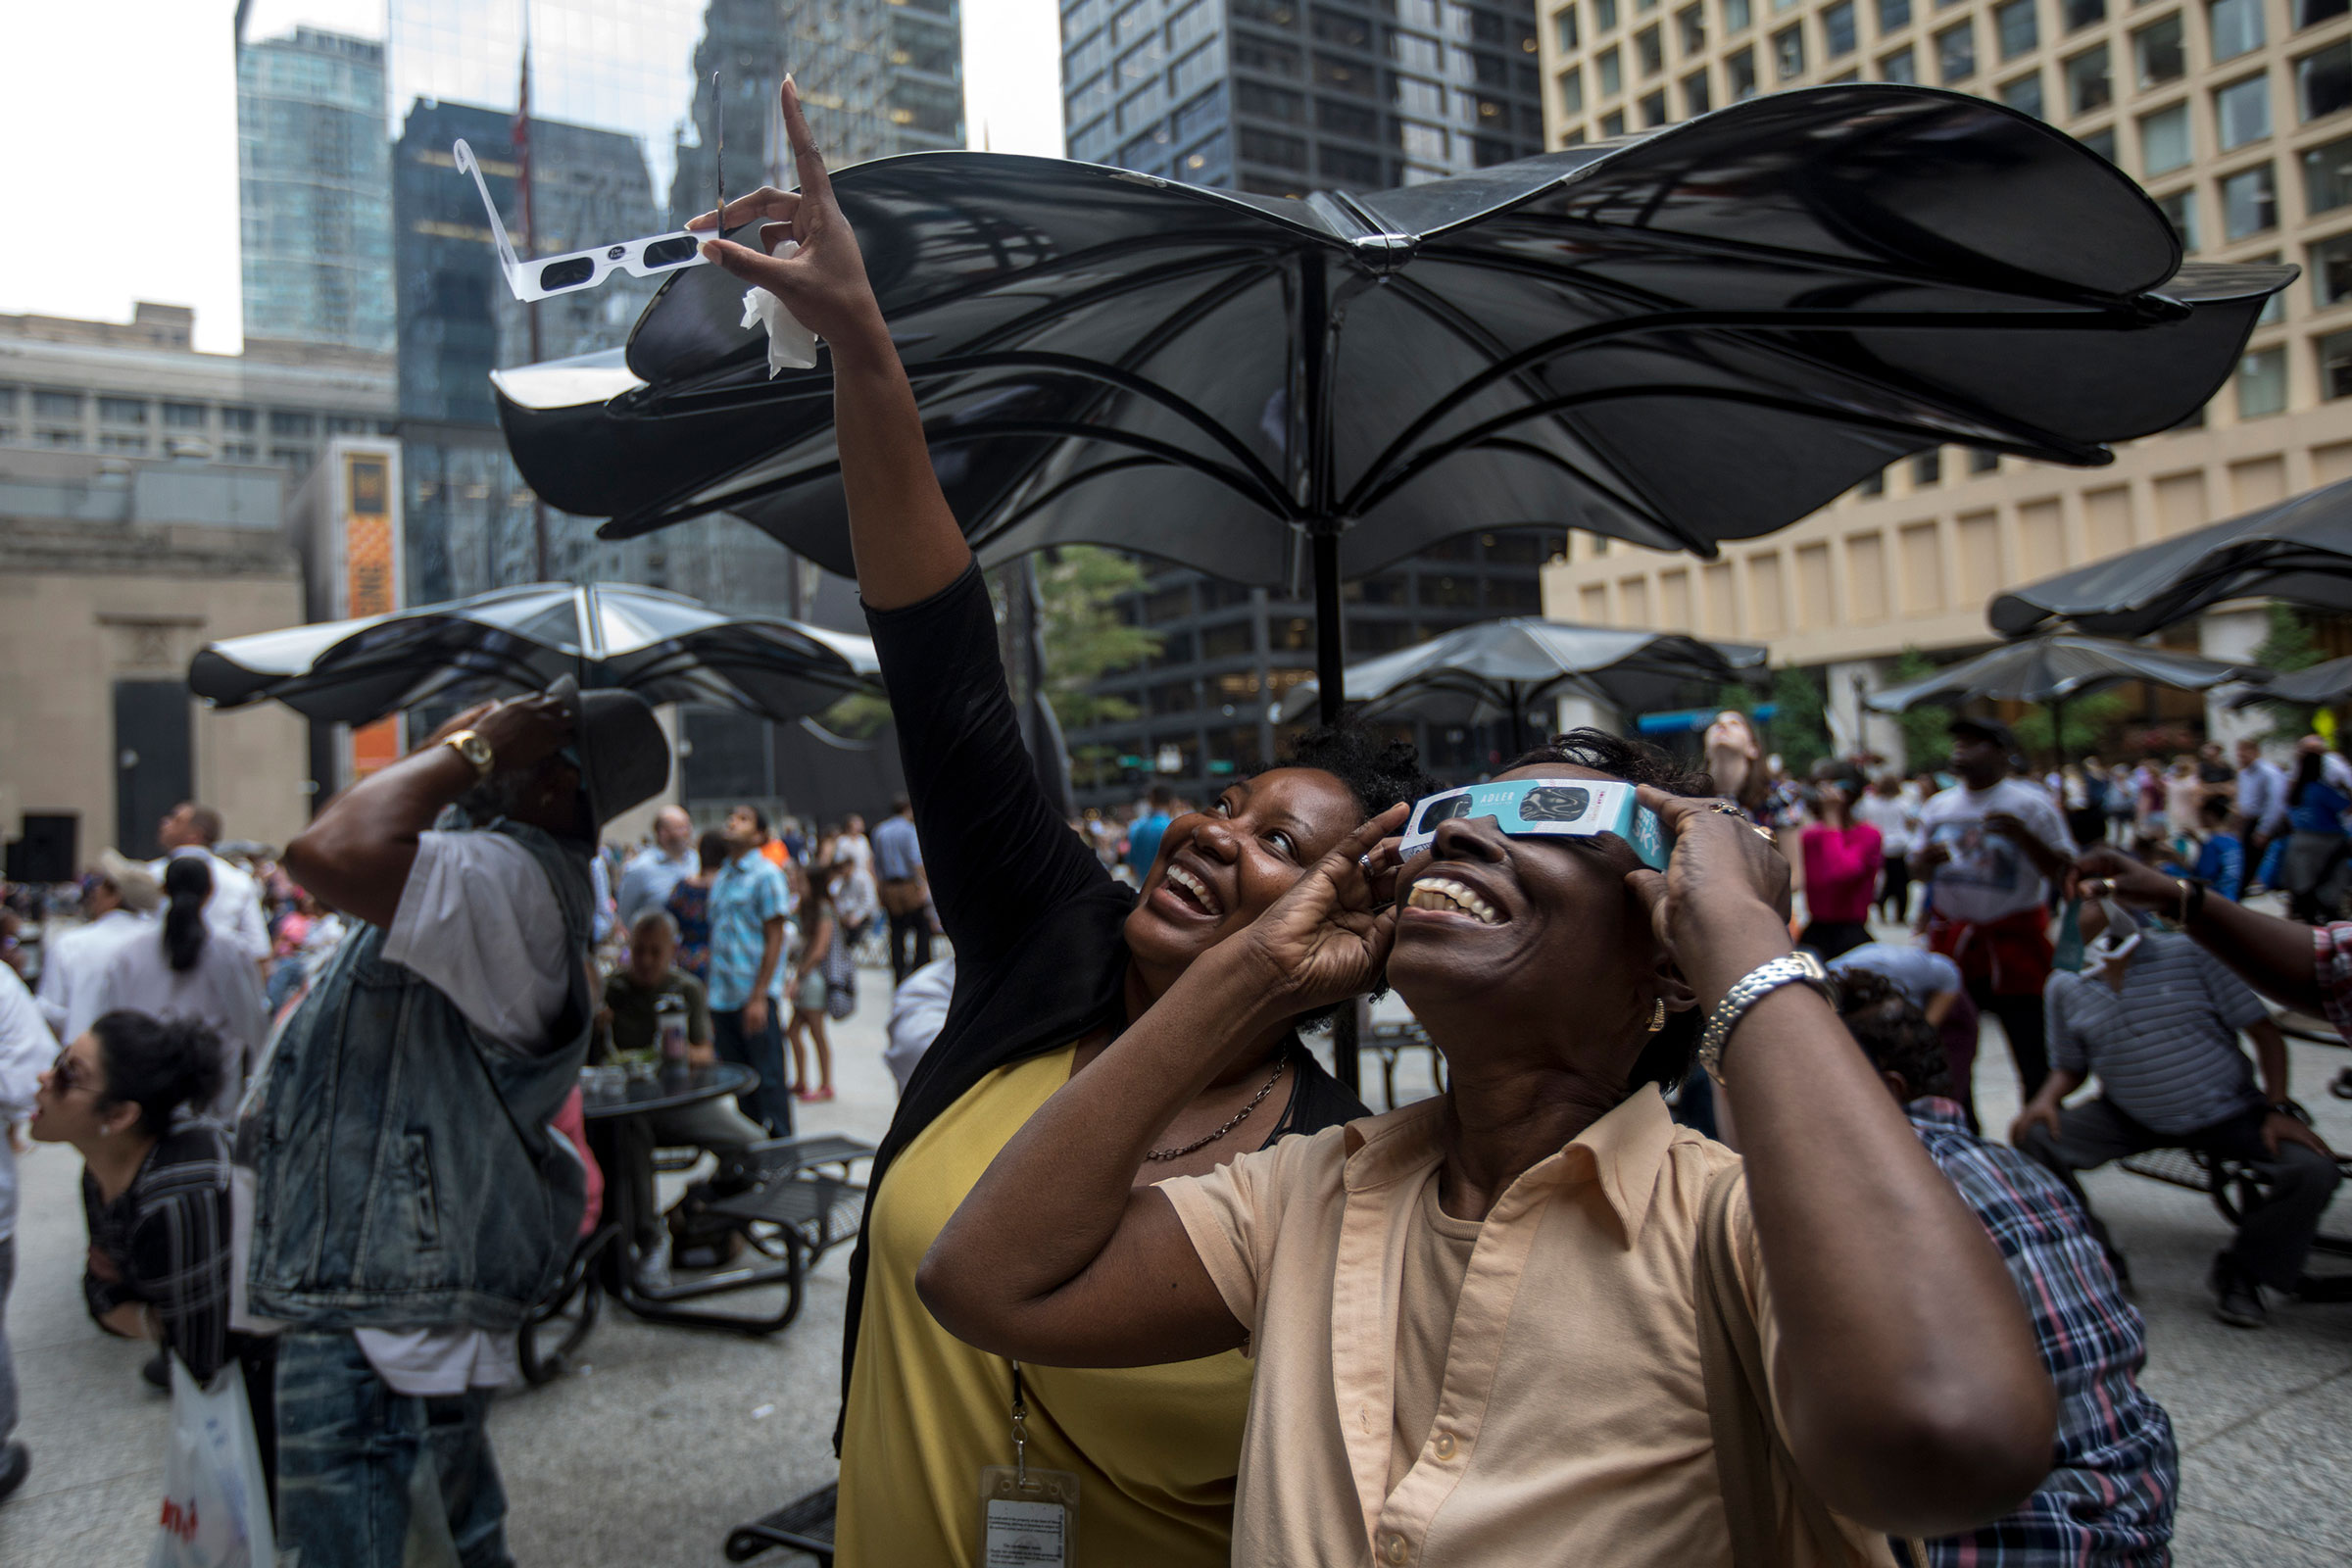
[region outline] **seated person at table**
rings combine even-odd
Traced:
[[[2332,1152],[2288,1106],[2288,1060],[2283,1037],[2253,991],[2187,936],[2140,928],[2134,916],[2111,899],[2087,899],[2079,913],[2086,950],[2084,970],[2050,977],[2046,1004],[2053,1071],[2012,1127],[2010,1142],[2057,1173],[2082,1203],[2112,1259],[2120,1259],[2074,1174],[2123,1156],[2158,1148],[2184,1148],[2250,1164],[2268,1192],[2242,1218],[2234,1244],[2215,1256],[2208,1283],[2222,1322],[2256,1329],[2268,1320],[2262,1288],[2293,1292],[2322,1215],[2341,1179]],[[2096,1074],[2101,1095],[2068,1107],[2064,1099]],[[2261,1079],[2237,1043],[2241,1031],[2253,1041]]]
[[[677,931],[669,913],[658,908],[643,910],[630,927],[627,963],[605,980],[603,1018],[615,1054],[660,1051],[659,1021],[662,998],[674,998],[686,1031],[688,1062],[700,1066],[716,1062],[707,993],[701,981],[676,966]],[[633,1217],[641,1286],[657,1288],[666,1283],[661,1216],[654,1188],[652,1153],[655,1147],[696,1146],[722,1154],[764,1140],[765,1131],[738,1110],[729,1096],[649,1115],[616,1120],[615,1137],[621,1148],[620,1169],[610,1174],[614,1181],[628,1183],[626,1209]]]
[[[2082,1210],[2049,1173],[2010,1147],[1987,1142],[1967,1128],[1951,1088],[1937,1032],[1896,983],[1859,969],[1838,974],[1839,1014],[1934,1159],[1993,1238],[2032,1315],[2042,1359],[2060,1397],[2055,1465],[2032,1497],[2011,1513],[1975,1531],[1928,1542],[1929,1562],[1939,1568],[1997,1568],[2001,1565],[2074,1564],[2106,1568],[2166,1562],[2179,1481],[2178,1454],[2169,1416],[2135,1382],[2145,1359],[2144,1325],[2122,1292]]]
[[[1925,1537],[1973,1529],[2018,1506],[2049,1469],[2055,1400],[2025,1311],[1999,1254],[1913,1131],[1790,953],[1787,862],[1652,749],[1582,730],[1530,754],[1501,777],[1634,781],[1674,844],[1663,874],[1617,837],[1505,836],[1494,815],[1450,817],[1400,871],[1381,838],[1406,819],[1402,806],[1374,817],[1256,920],[1201,957],[1012,1138],[935,1243],[917,1284],[945,1327],[986,1350],[1041,1365],[1144,1365],[1247,1347],[1257,1364],[1237,1497],[1234,1561],[1250,1564],[1669,1564],[1890,1562],[1886,1533]],[[1446,1090],[1435,1099],[1244,1154],[1216,1170],[1131,1188],[1130,1174],[1167,1116],[1261,1020],[1361,991],[1383,967],[1447,1061]],[[1658,1089],[1689,1070],[1701,1019],[1746,1158],[1672,1123]],[[1707,1347],[1757,1333],[1763,1394]],[[1726,1476],[1759,1507],[1727,1506]]]

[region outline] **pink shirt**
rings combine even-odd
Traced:
[[[1804,827],[1800,840],[1807,904],[1812,919],[1857,923],[1867,917],[1883,861],[1883,837],[1877,827],[1857,820],[1841,831],[1821,823]]]

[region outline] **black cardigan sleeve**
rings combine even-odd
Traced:
[[[934,906],[962,966],[991,967],[1012,952],[1046,913],[1109,882],[1108,873],[1082,840],[1050,808],[1019,732],[998,648],[996,623],[984,578],[975,563],[953,583],[925,601],[897,610],[866,610],[896,723],[902,758]]]

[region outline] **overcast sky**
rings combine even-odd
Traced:
[[[196,307],[198,348],[234,353],[240,345],[232,0],[85,0],[84,5],[10,5],[0,41],[0,311],[127,320],[135,298]],[[1056,0],[962,0],[968,140],[1004,151],[1060,154]],[[253,0],[247,36],[277,37],[302,23],[380,38],[385,0]]]

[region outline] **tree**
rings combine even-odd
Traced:
[[[1040,564],[1038,576],[1049,701],[1065,731],[1132,718],[1138,710],[1132,701],[1091,690],[1103,675],[1138,664],[1160,650],[1160,635],[1122,618],[1115,606],[1119,597],[1141,591],[1146,577],[1141,564],[1125,554],[1094,546],[1062,546]]]
[[[1827,719],[1827,699],[1821,680],[1813,671],[1789,664],[1773,672],[1772,697],[1776,711],[1770,723],[1769,748],[1781,756],[1785,769],[1791,777],[1802,777],[1816,761],[1833,754]]]
[[[1916,707],[1896,716],[1904,738],[1905,767],[1912,772],[1941,767],[1948,762],[1950,750],[1948,727],[1952,710],[1938,704]],[[1908,646],[1900,653],[1893,673],[1893,684],[1900,685],[1932,675],[1937,667],[1917,646]]]
[[[2318,644],[2306,614],[2289,605],[2275,599],[2267,604],[2269,635],[2253,654],[2253,662],[2283,674],[2322,662],[2326,657]],[[2273,700],[2259,705],[2272,721],[2272,738],[2295,739],[2310,731],[2315,711],[2312,706]]]

